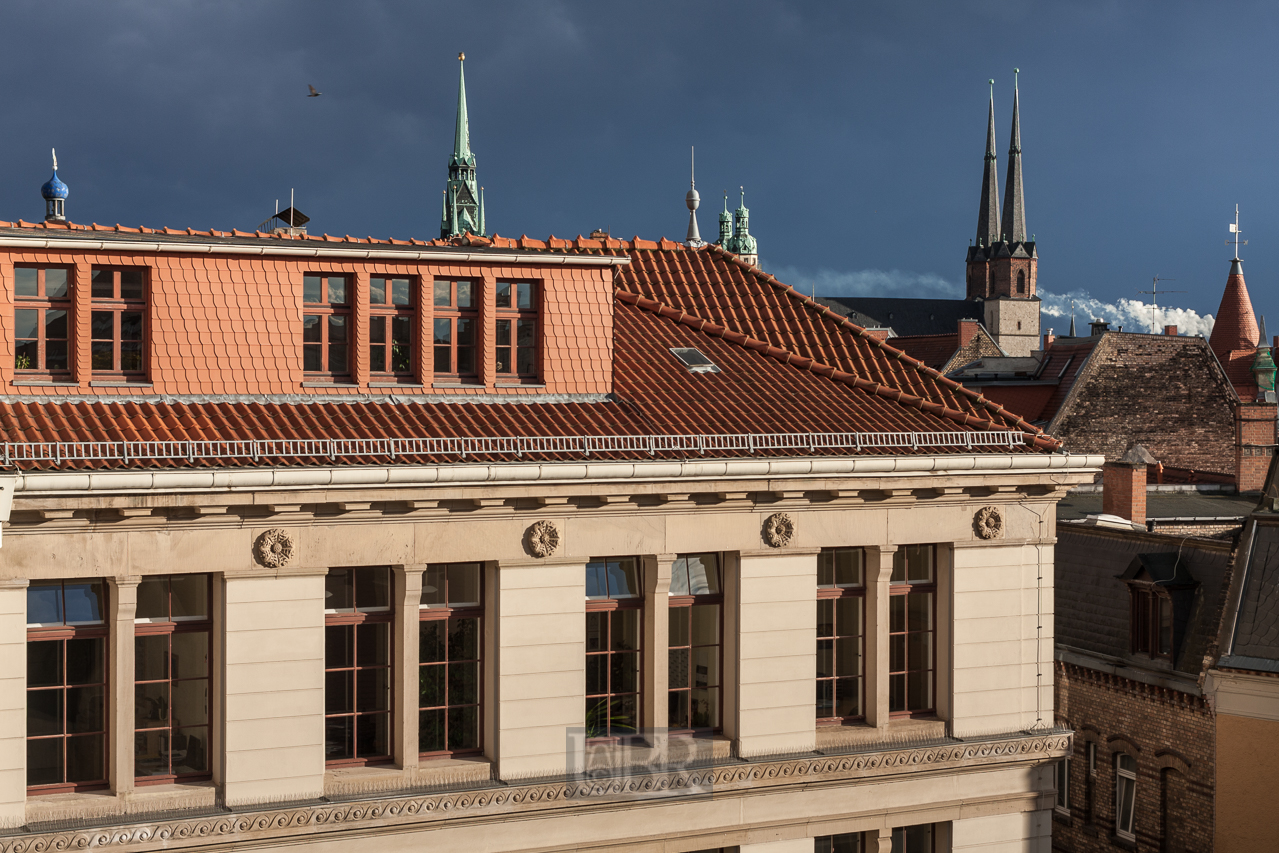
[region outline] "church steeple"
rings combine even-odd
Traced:
[[[994,79],[989,80],[991,88],[988,115],[988,130],[980,207],[976,238],[978,246],[990,247],[1000,240],[998,180],[993,95]]]
[[[454,150],[449,162],[441,224],[441,236],[447,238],[469,233],[486,237],[482,192],[477,187],[475,164],[476,160],[470,146],[464,72],[464,53],[459,53],[459,89],[455,133]]]
[[[1019,121],[1019,88],[1017,84],[1017,75],[1020,69],[1015,69],[1014,103],[1002,222],[1003,226],[1002,235],[1003,241],[1007,243],[1021,243],[1027,241],[1022,174],[1021,147]]]

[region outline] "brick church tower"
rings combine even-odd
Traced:
[[[967,252],[966,293],[968,299],[983,302],[985,326],[1009,356],[1028,356],[1038,347],[1040,301],[1036,294],[1037,258],[1035,243],[1027,239],[1023,188],[1019,118],[1019,93],[1015,84],[1012,126],[1002,218],[999,213],[998,176],[995,149],[995,131],[993,109],[993,83],[988,115],[988,136],[976,242]]]

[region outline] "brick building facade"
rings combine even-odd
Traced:
[[[1216,715],[1203,687],[1203,676],[1216,652],[1221,616],[1227,603],[1236,540],[1208,540],[1110,528],[1071,525],[1060,529],[1057,546],[1055,708],[1058,723],[1077,731],[1070,762],[1059,767],[1058,805],[1054,812],[1053,848],[1068,853],[1092,853],[1119,850],[1202,853],[1215,849],[1215,791],[1217,783]],[[1106,466],[1121,474],[1124,466]]]
[[[1054,850],[1093,853],[1124,848],[1116,833],[1116,756],[1124,753],[1137,762],[1134,833],[1136,849],[1176,853],[1213,850],[1213,788],[1216,775],[1214,717],[1203,697],[1060,661],[1056,665],[1055,709],[1060,723],[1074,727],[1077,733],[1071,760],[1066,805],[1054,810]]]

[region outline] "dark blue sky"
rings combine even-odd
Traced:
[[[1106,303],[1135,298],[1158,273],[1183,308],[1214,313],[1228,272],[1227,224],[1241,205],[1245,267],[1254,302],[1279,332],[1279,171],[1276,161],[1279,7],[1266,3],[1118,2],[673,3],[177,2],[7,3],[0,32],[4,80],[0,126],[0,218],[38,220],[50,146],[57,146],[73,221],[180,227],[253,228],[294,188],[315,233],[434,237],[454,120],[458,50],[466,50],[472,140],[487,198],[489,228],[499,233],[572,236],[604,225],[618,236],[683,237],[689,144],[697,144],[702,234],[713,234],[722,189],[744,185],[765,266],[804,289],[907,295],[948,294],[962,282],[964,251],[975,229],[985,130],[987,79],[994,76],[1001,171],[1006,159],[1014,67],[1020,67],[1028,229],[1038,235],[1041,289],[1059,296],[1078,290]],[[325,93],[307,100],[308,82]]]

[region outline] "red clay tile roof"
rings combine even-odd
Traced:
[[[1026,451],[1056,450],[1060,445],[1023,419],[950,380],[752,266],[715,247],[692,251],[669,241],[534,240],[493,237],[482,244],[502,248],[629,254],[633,263],[619,270],[615,281],[614,396],[607,402],[482,403],[320,402],[313,403],[128,401],[119,403],[27,400],[0,402],[0,436],[11,442],[303,438],[742,434],[747,433],[1020,431],[1027,435]],[[670,354],[670,347],[696,347],[720,367],[720,373],[691,373]],[[431,244],[478,245],[478,237]],[[77,463],[83,467],[119,467],[121,462]],[[618,451],[612,457],[647,458],[647,454]],[[177,465],[185,462],[136,462],[132,465]],[[772,454],[824,452],[799,448]],[[448,460],[400,457],[399,462]],[[262,459],[273,464],[300,460]]]
[[[959,347],[959,333],[935,335],[900,336],[888,339],[891,346],[900,349],[929,367],[940,371],[955,355]]]

